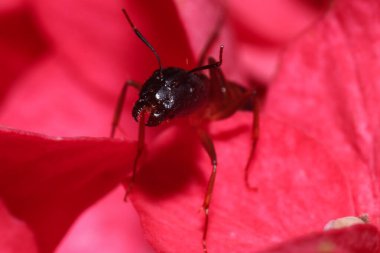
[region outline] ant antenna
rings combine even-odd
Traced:
[[[222,59],[224,46],[222,45],[220,46],[219,57],[219,61],[206,65],[198,67],[195,68],[187,72],[190,73],[191,73],[207,69],[216,68],[220,67],[222,65],[223,57]]]
[[[161,62],[160,58],[158,54],[151,44],[150,44],[136,27],[131,20],[125,9],[123,7],[122,11],[128,22],[135,33],[145,45],[149,47],[150,49],[154,54],[158,62],[159,68],[159,72],[160,72],[159,76],[161,80],[163,79],[163,75]]]

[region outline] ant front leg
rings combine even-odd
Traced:
[[[129,183],[124,185],[126,189],[126,192],[124,197],[124,201],[127,201],[127,198],[132,189],[132,187],[134,184],[136,180],[136,176],[137,172],[138,162],[142,154],[144,149],[145,129],[145,120],[146,112],[147,111],[143,110],[139,118],[139,123],[137,151],[134,161],[133,168],[133,172],[132,177]]]
[[[212,140],[208,134],[202,129],[198,127],[197,132],[201,140],[203,146],[207,152],[211,160],[212,168],[212,172],[209,179],[206,193],[204,199],[203,205],[202,205],[205,215],[205,220],[202,240],[203,248],[204,252],[206,253],[207,251],[207,244],[206,242],[208,229],[209,219],[209,209],[215,182],[216,176],[217,161],[215,149]]]
[[[141,89],[142,85],[134,81],[130,80],[129,80],[124,84],[119,96],[112,123],[111,131],[110,136],[112,138],[114,137],[116,129],[119,125],[121,113],[123,108],[127,90],[128,86],[131,86],[139,90]]]
[[[133,169],[133,174],[131,179],[129,183],[123,182],[125,188],[127,189],[124,197],[124,201],[126,201],[127,197],[131,190],[136,178],[138,161],[143,151],[144,145],[145,125],[144,127],[145,117],[145,111],[143,111],[140,117],[139,122],[138,144],[137,145],[137,153],[134,160]],[[126,95],[128,86],[131,86],[139,90],[141,89],[142,85],[136,82],[129,80],[124,84],[118,99],[113,119],[110,137],[113,138],[115,134],[116,129],[119,125],[121,114],[123,108]]]

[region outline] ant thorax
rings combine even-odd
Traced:
[[[179,68],[170,67],[162,70],[156,70],[148,80],[143,85],[139,95],[139,98],[136,102],[133,109],[132,114],[136,121],[138,121],[139,116],[143,110],[149,113],[146,123],[147,126],[156,126],[164,121],[180,115],[186,115],[201,107],[208,96],[209,88],[209,80],[205,75],[198,73],[190,73],[189,71]]]

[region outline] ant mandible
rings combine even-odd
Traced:
[[[138,161],[144,149],[144,138],[145,126],[156,126],[177,116],[187,116],[192,127],[196,128],[202,144],[211,160],[212,169],[202,207],[205,214],[204,226],[202,239],[203,251],[207,252],[206,240],[207,236],[209,219],[209,211],[217,170],[217,158],[213,142],[209,135],[201,126],[206,122],[227,118],[250,103],[253,110],[252,144],[245,170],[245,182],[248,188],[253,189],[248,182],[248,168],[253,157],[259,134],[259,104],[255,93],[225,79],[220,67],[222,65],[223,45],[219,48],[219,62],[210,57],[207,65],[202,65],[207,53],[218,37],[221,21],[217,26],[202,52],[196,67],[190,70],[173,67],[163,68],[158,54],[133,23],[125,9],[121,9],[134,32],[143,43],[150,48],[157,60],[159,68],[153,72],[152,76],[142,85],[133,81],[126,81],[119,96],[112,123],[111,138],[113,138],[119,123],[128,85],[139,90],[139,98],[134,105],[132,115],[139,124],[138,133],[137,153],[134,160],[132,177],[126,188],[125,201],[136,179]],[[200,72],[209,69],[209,77]]]

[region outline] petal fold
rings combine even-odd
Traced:
[[[30,133],[5,129],[1,129],[0,134],[0,195],[3,202],[12,214],[27,225],[33,233],[40,252],[51,252],[57,245],[74,221],[84,210],[113,189],[126,177],[135,153],[135,145],[124,141],[112,140],[105,138],[53,138]]]

